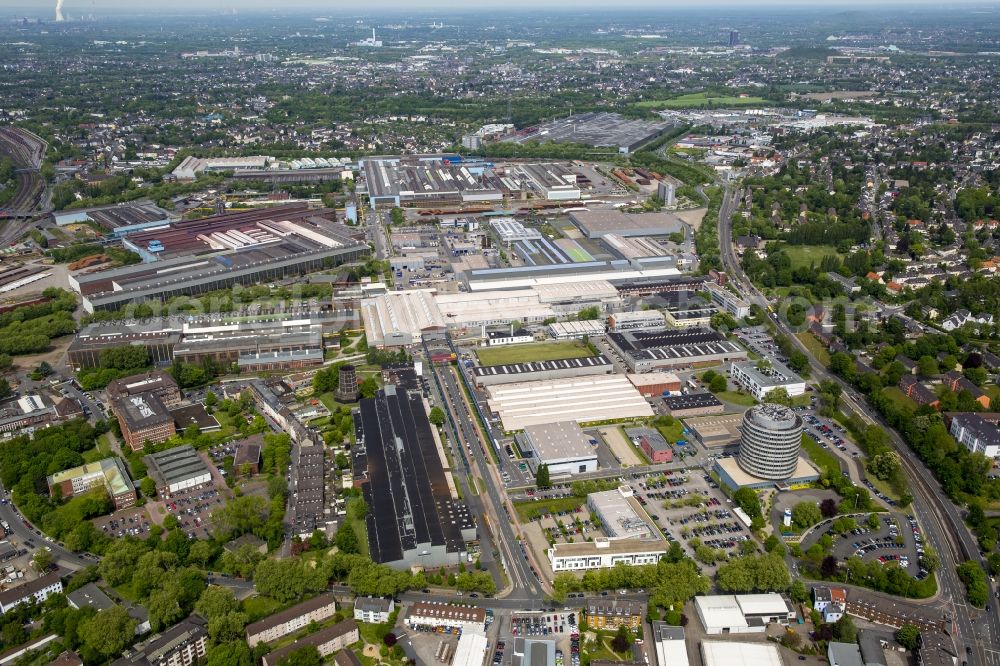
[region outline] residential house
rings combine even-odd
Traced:
[[[939,404],[939,400],[936,394],[929,388],[919,381],[916,377],[904,375],[900,380],[898,385],[901,391],[919,405],[930,405],[936,409]]]
[[[978,403],[985,409],[989,408],[991,399],[990,397],[971,381],[958,371],[949,371],[942,377],[942,381],[953,393],[959,393],[962,391],[967,391],[972,395],[974,400]]]
[[[617,630],[619,626],[624,625],[636,630],[640,627],[646,610],[645,604],[641,602],[614,598],[603,598],[588,601],[584,609],[588,625],[591,629],[606,630]]]
[[[354,611],[354,620],[367,623],[387,623],[395,608],[393,599],[380,598],[374,597],[359,597],[355,600]]]
[[[112,662],[112,666],[190,666],[206,655],[208,638],[206,620],[197,615],[193,615],[126,651],[122,657]]]

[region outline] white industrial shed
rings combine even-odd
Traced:
[[[582,423],[653,416],[652,408],[625,375],[601,375],[488,386],[490,410],[499,415],[506,432],[520,430],[528,426],[563,421],[574,421]]]
[[[696,596],[695,603],[697,613],[707,634],[740,633],[760,632],[764,631],[764,627],[750,628],[738,603],[735,596],[731,595]]]
[[[484,662],[487,650],[488,643],[487,639],[483,634],[473,631],[464,631],[456,647],[454,657],[452,662],[452,666],[481,666]]]
[[[763,594],[702,596],[695,598],[696,610],[707,634],[714,635],[728,633],[756,633],[763,632],[768,624],[773,623],[785,624],[796,616],[789,603],[778,593],[765,593]]]
[[[776,645],[767,643],[751,643],[712,641],[702,641],[701,648],[704,666],[784,666]]]

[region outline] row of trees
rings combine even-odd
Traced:
[[[626,588],[631,589],[646,589],[650,596],[650,605],[668,607],[673,603],[683,603],[697,595],[707,593],[710,588],[710,580],[699,573],[695,563],[684,555],[683,549],[677,541],[671,543],[668,554],[655,565],[629,566],[622,563],[607,569],[589,570],[581,577],[566,572],[557,574],[553,582],[554,597],[562,602],[569,592],[596,591]]]

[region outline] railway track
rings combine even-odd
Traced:
[[[42,161],[48,146],[44,140],[28,131],[17,127],[0,127],[0,154],[9,157],[14,163],[17,169],[18,190],[12,200],[4,208],[0,209],[0,218],[19,218],[31,216],[41,206],[46,187],[40,172]]]

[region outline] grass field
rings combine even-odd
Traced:
[[[703,92],[701,93],[693,93],[666,100],[646,100],[638,102],[636,106],[640,108],[651,109],[674,109],[693,108],[707,106],[744,106],[765,104],[768,100],[757,96],[742,97],[736,96],[721,96]]]
[[[911,413],[916,410],[917,404],[907,396],[897,387],[893,386],[882,389],[883,394],[895,402],[897,406],[910,412]]]
[[[670,426],[657,426],[657,429],[660,433],[670,444],[674,444],[679,440],[684,439],[683,426],[679,420],[675,419],[673,424]]]
[[[488,366],[540,361],[587,357],[592,355],[591,350],[581,341],[566,341],[520,344],[491,348],[480,348],[475,351],[482,366]]]
[[[825,469],[829,470],[834,474],[839,474],[841,469],[839,461],[837,457],[827,449],[823,449],[821,445],[808,436],[802,435],[802,448],[814,464],[821,469]]]
[[[282,608],[283,604],[269,597],[263,596],[256,596],[245,599],[242,603],[244,611],[248,615],[250,620],[253,621],[266,617],[276,612]]]
[[[796,333],[796,336],[805,346],[814,357],[824,366],[828,366],[830,361],[830,355],[824,344],[811,333],[807,331]]]
[[[756,404],[755,398],[749,394],[744,394],[733,391],[724,391],[715,394],[718,399],[732,404],[744,406],[752,406]]]
[[[840,257],[836,250],[833,246],[823,245],[782,245],[782,249],[789,256],[793,270],[800,267],[807,267],[814,263],[818,267],[823,257],[829,255]]]

